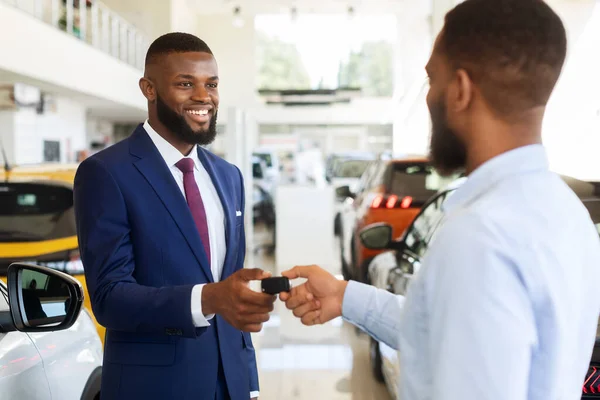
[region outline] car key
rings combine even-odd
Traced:
[[[282,292],[289,292],[291,288],[290,285],[289,279],[285,277],[272,277],[261,280],[261,284],[262,292],[267,294],[274,295],[278,294]]]

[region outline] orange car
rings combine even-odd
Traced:
[[[346,197],[341,214],[341,235],[340,239],[342,271],[345,279],[352,279],[368,283],[368,264],[380,251],[366,249],[360,241],[358,235],[363,228],[371,224],[383,222],[393,226],[393,237],[400,237],[419,212],[422,205],[441,188],[453,181],[456,177],[441,178],[435,171],[426,158],[414,157],[374,161],[367,169],[363,175],[355,193],[350,192],[348,186],[337,189],[337,196]]]

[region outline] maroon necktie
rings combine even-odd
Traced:
[[[211,263],[210,242],[209,236],[207,217],[203,201],[194,176],[194,161],[190,158],[184,158],[175,164],[177,168],[182,171],[183,175],[184,188],[186,199],[202,241],[208,260],[210,267]]]

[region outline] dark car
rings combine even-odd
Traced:
[[[433,196],[422,208],[400,239],[392,240],[392,227],[382,223],[370,225],[361,231],[360,238],[364,246],[374,249],[385,249],[390,250],[375,257],[369,266],[370,281],[373,285],[399,295],[405,295],[409,284],[420,268],[421,260],[428,248],[430,241],[442,220],[442,205],[454,192],[466,178],[461,178],[446,189]],[[371,338],[370,356],[374,376],[380,381],[385,382],[391,394],[397,398],[397,379],[400,367],[397,352],[384,344]],[[561,177],[579,197],[588,210],[600,234],[600,184],[582,181],[569,177]],[[600,399],[600,323],[596,343],[591,360],[590,367],[582,389],[582,399]]]

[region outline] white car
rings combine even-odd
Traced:
[[[68,275],[43,267],[25,264],[13,264],[9,269],[7,284],[0,282],[0,398],[20,400],[98,400],[100,396],[100,387],[102,368],[102,345],[94,324],[86,310],[82,312],[83,292],[80,284]]]
[[[260,148],[255,150],[254,150],[252,155],[259,158],[264,162],[266,167],[265,172],[265,178],[269,179],[275,183],[279,183],[282,167],[279,158],[276,151],[270,149]]]

